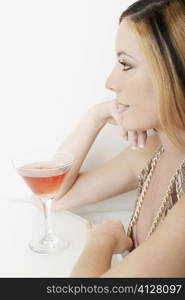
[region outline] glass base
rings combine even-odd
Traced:
[[[69,246],[69,242],[64,240],[64,239],[54,236],[52,239],[53,240],[47,240],[44,238],[39,241],[34,241],[30,242],[29,246],[31,250],[36,251],[34,252],[48,254],[57,252],[64,249]]]

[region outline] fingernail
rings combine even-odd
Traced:
[[[144,148],[144,145],[142,144],[139,145],[140,148]]]

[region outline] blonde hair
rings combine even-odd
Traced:
[[[165,0],[161,1],[157,0],[139,0],[127,8],[121,15],[119,19],[119,24],[126,17],[137,35],[139,43],[148,63],[154,85],[156,104],[156,109],[162,130],[166,133],[169,138],[177,147],[181,149],[185,147],[185,143],[181,137],[176,133],[176,128],[183,130],[185,129],[185,0]]]

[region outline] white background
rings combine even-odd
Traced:
[[[118,19],[124,9],[135,1],[117,0],[27,0],[0,0],[0,99],[1,103],[0,120],[1,153],[0,157],[1,175],[1,187],[0,196],[23,197],[31,194],[28,188],[12,167],[9,159],[23,149],[39,147],[52,147],[56,150],[65,138],[76,125],[86,112],[88,108],[98,102],[102,102],[105,98],[115,96],[105,89],[105,82],[116,61],[115,48],[115,36],[118,25]],[[116,126],[107,125],[102,131],[91,149],[82,167],[87,169],[100,164],[113,157],[127,145],[122,139]],[[116,203],[122,203],[123,196],[119,196]]]

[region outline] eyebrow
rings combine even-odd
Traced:
[[[128,54],[124,51],[119,51],[118,53],[117,51],[117,56],[120,57],[121,55],[125,55],[134,59],[131,55]]]

